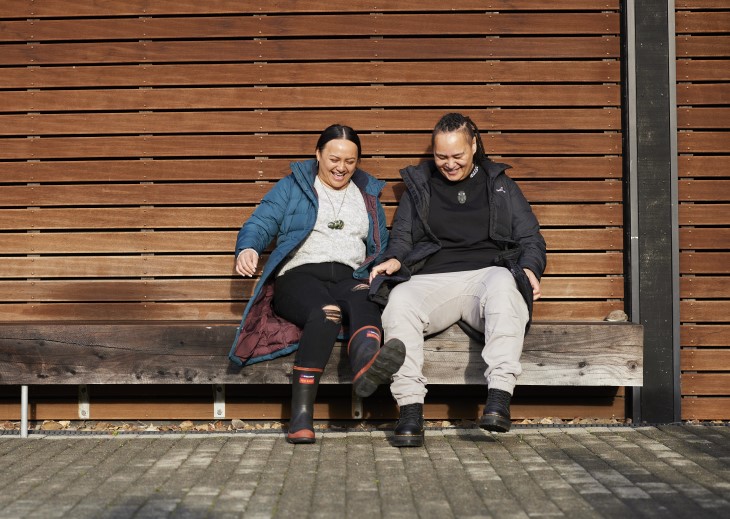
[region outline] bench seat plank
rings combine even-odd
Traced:
[[[292,355],[240,369],[229,361],[226,356],[235,333],[235,325],[224,323],[158,323],[94,324],[13,323],[0,325],[0,385],[70,384],[289,384],[294,359]],[[522,360],[524,371],[518,382],[523,385],[553,385],[642,386],[643,331],[640,325],[627,323],[587,322],[565,323],[535,322],[526,340]],[[431,384],[483,384],[484,364],[480,357],[481,345],[468,338],[456,325],[426,342],[426,364],[424,372]],[[351,375],[344,348],[337,345],[321,382],[326,384],[349,383]]]

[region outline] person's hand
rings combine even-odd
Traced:
[[[255,250],[251,249],[245,249],[240,252],[236,260],[236,272],[245,277],[251,277],[255,274],[259,257]]]
[[[370,283],[378,275],[385,273],[385,274],[390,275],[398,271],[401,267],[401,263],[396,258],[392,258],[372,268],[369,279]]]
[[[541,295],[541,288],[540,283],[534,273],[530,269],[524,268],[524,270],[529,280],[533,290],[533,301],[540,299]]]

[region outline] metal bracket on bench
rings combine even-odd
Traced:
[[[84,420],[90,419],[90,400],[89,393],[87,385],[83,384],[78,386],[78,413],[79,419]]]
[[[28,385],[21,385],[21,421],[20,438],[28,438]]]
[[[221,419],[225,418],[225,385],[215,384],[217,385],[213,385],[214,397],[214,410],[213,408],[214,419]]]
[[[357,395],[354,390],[354,386],[352,386],[351,401],[351,414],[353,419],[363,419],[363,409],[362,398]]]

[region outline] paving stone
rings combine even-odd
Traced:
[[[498,435],[471,428],[429,429],[424,448],[396,449],[389,444],[390,431],[337,431],[318,434],[316,445],[289,445],[280,431],[259,433],[127,435],[33,435],[27,439],[0,437],[0,518],[49,517],[173,518],[340,517],[406,518],[547,517],[726,517],[730,516],[730,466],[728,450],[729,428],[688,425],[629,427],[556,427],[514,428],[512,432]]]

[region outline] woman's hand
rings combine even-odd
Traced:
[[[236,271],[241,275],[245,277],[251,277],[255,274],[259,257],[254,249],[245,249],[240,252],[236,260]]]
[[[378,275],[385,273],[385,274],[390,275],[398,271],[401,267],[401,263],[396,258],[392,258],[372,268],[369,279],[370,283]]]
[[[534,273],[530,269],[524,268],[524,270],[528,278],[533,289],[533,301],[540,299],[541,295],[541,288],[540,283]]]

